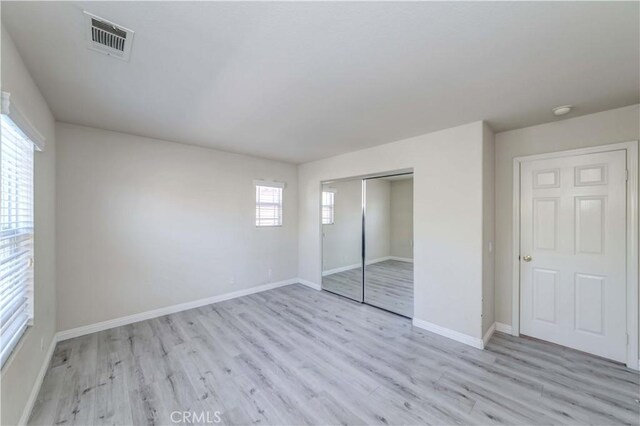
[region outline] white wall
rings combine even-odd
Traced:
[[[46,139],[46,149],[42,152],[36,152],[34,156],[35,252],[35,292],[34,325],[28,329],[13,354],[5,364],[1,373],[1,424],[6,425],[16,424],[22,415],[41,366],[47,362],[46,353],[52,341],[55,331],[56,316],[55,287],[55,215],[54,211],[55,199],[55,159],[56,151],[54,119],[46,103],[35,85],[15,47],[14,43],[3,26],[1,33],[1,84],[2,90],[10,93],[13,104],[18,106],[21,112]]]
[[[390,239],[390,255],[407,259],[413,259],[413,249],[412,245],[413,237],[413,178],[407,179],[391,181],[390,194],[390,218],[391,222]]]
[[[594,146],[640,139],[640,107],[635,105],[626,107],[516,130],[495,134],[496,190],[495,214],[496,218],[496,288],[495,303],[496,321],[506,324],[512,324],[512,258],[517,255],[512,248],[512,210],[513,204],[512,189],[513,157],[551,152]]]
[[[494,134],[491,128],[485,123],[483,130],[483,245],[483,291],[482,298],[483,314],[482,327],[484,335],[495,322],[495,309],[494,304],[495,296],[494,292],[495,288],[495,258],[494,254],[495,224],[495,189],[495,145]]]
[[[323,240],[323,271],[329,271],[338,268],[361,266],[362,257],[362,180],[353,180],[334,182],[324,186],[336,189],[334,201],[334,224],[322,226],[324,235]]]
[[[297,273],[297,169],[295,165],[197,147],[90,128],[60,123],[56,126],[58,146],[57,191],[58,329],[64,330],[274,282],[295,278]],[[255,228],[255,190],[252,180],[260,178],[285,182],[283,227]]]
[[[365,226],[365,262],[375,262],[390,256],[390,181],[382,179],[369,179],[366,181]]]
[[[299,276],[319,285],[321,278],[320,210],[318,206],[320,181],[414,168],[414,239],[415,318],[476,338],[481,338],[482,256],[482,208],[483,123],[478,122],[301,165],[299,169]]]

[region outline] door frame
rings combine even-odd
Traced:
[[[520,217],[521,163],[530,161],[621,150],[626,150],[626,166],[628,175],[626,189],[626,295],[627,355],[626,366],[637,371],[640,365],[638,346],[639,337],[638,322],[638,222],[638,141],[632,141],[533,155],[513,157],[513,187],[512,250],[512,336],[520,336],[520,305],[521,301],[520,288]]]

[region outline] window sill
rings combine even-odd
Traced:
[[[18,342],[2,367],[0,371],[0,376],[4,376],[5,371],[9,369],[17,355],[21,350],[25,342],[30,334],[32,333],[33,325],[29,324],[20,338]]]

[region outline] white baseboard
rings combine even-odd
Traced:
[[[440,326],[417,318],[413,318],[413,325],[417,327],[451,339],[468,345],[479,349],[483,349],[483,339],[477,338],[449,329]]]
[[[398,261],[409,263],[414,263],[414,260],[411,258],[399,257],[395,256],[391,256],[390,255],[389,260],[393,260]]]
[[[354,269],[360,268],[361,264],[359,262],[358,264],[354,264],[328,270],[322,272],[322,276],[326,276]]]
[[[267,284],[212,297],[184,303],[115,319],[64,331],[54,334],[46,355],[24,409],[18,425],[26,425],[28,421],[38,396],[45,376],[48,369],[57,343],[64,340],[128,324],[210,304],[272,289],[288,285],[299,283],[316,290],[321,290],[321,286],[306,280],[298,278]]]
[[[150,319],[182,311],[240,297],[284,286],[292,284],[298,283],[300,279],[295,278],[286,280],[262,285],[189,302],[165,307],[109,320],[97,323],[62,331],[58,333],[58,341],[61,341],[125,325]]]
[[[364,264],[369,265],[386,261],[391,260],[401,261],[402,262],[413,263],[413,259],[409,258],[400,257],[394,256],[384,256],[384,257],[368,260]],[[358,264],[354,264],[328,270],[322,272],[322,276],[326,276],[341,272],[359,268],[362,266],[359,262]]]
[[[38,374],[35,381],[28,399],[24,408],[23,413],[17,425],[26,425],[28,421],[36,401],[45,376],[51,361],[57,342],[57,334],[54,334]]]
[[[391,260],[391,256],[384,256],[384,257],[367,260],[365,263],[365,265],[369,265],[378,263],[386,261]]]
[[[512,332],[512,326],[510,325],[498,322],[496,322],[495,325],[495,331],[502,332],[502,333],[511,334]]]
[[[321,285],[320,285],[307,280],[301,278],[297,278],[297,283],[299,283],[306,286],[318,291],[322,290]]]
[[[487,345],[492,336],[496,329],[496,323],[494,322],[487,331],[483,337],[482,341],[483,345],[482,349],[484,349]]]

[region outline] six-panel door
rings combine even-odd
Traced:
[[[530,261],[521,260],[521,333],[619,361],[626,361],[626,286],[625,281],[626,213],[626,163],[625,150],[524,162],[521,169],[521,256],[532,256]]]

